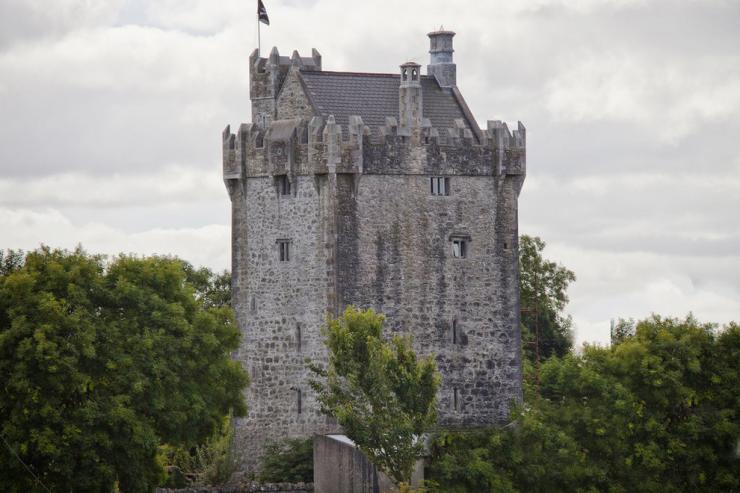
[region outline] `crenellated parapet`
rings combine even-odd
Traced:
[[[506,123],[499,121],[488,121],[486,136],[489,143],[494,152],[496,172],[500,175],[511,175],[524,177],[526,174],[526,129],[522,123],[518,122],[516,131],[510,131]]]
[[[516,130],[510,131],[506,123],[499,121],[490,121],[479,142],[462,120],[455,120],[455,127],[443,129],[432,128],[428,119],[422,119],[418,128],[420,138],[414,139],[404,131],[394,116],[387,117],[384,125],[374,130],[364,124],[361,116],[350,116],[348,125],[342,127],[331,114],[324,122],[324,118],[275,120],[264,129],[254,124],[242,124],[234,135],[228,125],[222,134],[224,180],[237,180],[248,177],[287,175],[291,182],[297,175],[319,175],[329,173],[372,174],[416,174],[526,176],[526,130],[520,121]]]

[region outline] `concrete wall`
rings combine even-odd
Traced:
[[[363,453],[358,450],[345,436],[329,435],[315,435],[314,440],[314,488],[317,493],[383,493],[395,491],[392,481],[384,474],[376,470]],[[412,486],[420,486],[423,480],[423,461],[418,461],[412,480]]]

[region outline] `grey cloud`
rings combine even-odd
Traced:
[[[427,32],[442,24],[458,32],[455,42],[459,86],[482,125],[487,119],[522,120],[528,129],[528,178],[520,199],[521,232],[540,235],[550,243],[551,256],[577,271],[580,280],[573,286],[571,311],[582,328],[579,340],[602,337],[610,316],[645,316],[650,309],[680,314],[696,306],[706,317],[724,317],[740,307],[727,299],[740,298],[740,235],[740,156],[736,136],[740,134],[740,101],[735,90],[740,79],[739,31],[740,3],[731,1],[551,0],[464,3],[430,0],[393,4],[396,15],[389,18],[383,5],[363,1],[347,9],[344,0],[271,0],[267,5],[273,25],[263,29],[263,49],[276,43],[282,54],[318,48],[326,70],[394,72],[409,57],[427,64]],[[226,125],[249,121],[247,56],[255,44],[253,10],[241,0],[130,0],[123,2],[65,0],[42,2],[10,0],[0,7],[0,182],[24,189],[23,196],[8,194],[0,203],[4,245],[83,241],[92,249],[174,252],[209,265],[228,262],[228,198],[220,194],[220,130]],[[214,179],[202,196],[186,185],[176,192],[166,188],[166,169],[175,165]],[[79,178],[64,184],[71,192],[53,193],[43,186],[62,174]],[[110,187],[110,196],[87,192],[75,196],[75,187]],[[83,3],[92,6],[75,20],[67,14]],[[213,239],[203,232],[221,231]]]
[[[38,39],[47,39],[61,36],[75,29],[113,20],[122,0],[57,0],[51,1],[15,0],[3,0],[0,4],[0,51],[16,43]]]

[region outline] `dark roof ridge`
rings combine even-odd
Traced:
[[[303,71],[303,73],[307,73],[310,75],[339,75],[356,76],[379,77],[388,77],[399,78],[400,74],[386,73],[355,72],[347,71],[329,71],[325,70],[317,71]],[[421,78],[434,78],[434,76],[426,75],[422,75]]]
[[[331,71],[323,70],[321,71],[309,71],[308,74],[311,75],[345,75],[362,76],[385,77],[398,77],[398,74],[384,73],[355,72],[345,71]]]

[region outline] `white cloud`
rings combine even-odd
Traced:
[[[101,223],[91,222],[79,224],[57,210],[49,208],[36,210],[0,208],[0,248],[32,250],[43,244],[53,247],[71,249],[80,243],[88,252],[114,255],[121,253],[132,253],[144,255],[163,254],[175,255],[196,265],[204,265],[219,270],[230,267],[230,230],[226,225],[217,224],[188,228],[168,228],[164,227],[149,229],[133,233],[128,233]]]
[[[654,313],[666,316],[682,317],[691,311],[700,321],[722,323],[740,320],[740,289],[736,273],[740,271],[740,252],[733,257],[725,258],[720,267],[715,258],[701,258],[655,253],[629,252],[610,252],[578,247],[571,244],[550,243],[544,252],[546,257],[556,259],[576,273],[577,280],[569,290],[571,302],[566,310],[574,315],[577,345],[583,342],[609,343],[609,319],[621,318],[643,319]],[[729,271],[722,275],[721,268]],[[705,280],[697,282],[702,276]]]
[[[641,126],[644,130],[670,143],[699,130],[705,122],[733,117],[740,111],[740,57],[707,57],[700,63],[680,63],[669,60],[661,62],[632,53],[602,53],[597,56],[581,53],[562,65],[561,72],[547,83],[547,108],[554,120],[564,122],[582,122],[609,120],[632,122]]]
[[[35,178],[0,178],[0,205],[15,206],[79,206],[100,207],[145,206],[155,204],[177,204],[210,201],[226,200],[223,183],[216,170],[206,171],[176,166],[168,166],[161,169],[156,169],[149,173],[94,175],[79,173],[66,173]]]

